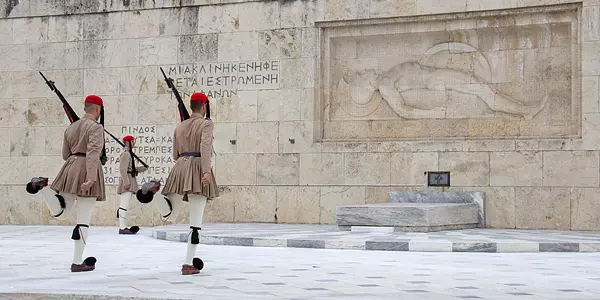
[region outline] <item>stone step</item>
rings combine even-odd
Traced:
[[[393,227],[398,231],[407,231],[424,232],[455,229],[476,228],[478,221],[478,212],[479,206],[474,203],[388,203],[384,204],[356,205],[338,206],[336,209],[336,217],[337,225],[343,230],[349,230],[353,226],[368,226]]]

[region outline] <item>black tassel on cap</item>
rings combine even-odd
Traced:
[[[196,245],[199,244],[199,230],[201,230],[201,228],[199,227],[190,226],[191,230],[192,228],[191,239],[191,244],[192,244]]]
[[[209,120],[211,119],[210,114],[210,104],[208,100],[206,103],[206,116],[205,118]]]

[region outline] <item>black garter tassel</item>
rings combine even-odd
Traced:
[[[190,226],[191,230],[192,228],[191,239],[191,244],[192,244],[196,245],[200,243],[199,240],[199,230],[201,230],[201,228],[199,227]]]
[[[81,238],[80,231],[80,227],[84,227],[89,228],[89,225],[83,224],[77,224],[74,229],[72,235],[72,239],[75,240],[80,240]]]

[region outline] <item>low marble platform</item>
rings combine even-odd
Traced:
[[[501,252],[505,253],[542,252],[600,252],[600,234],[596,232],[537,230],[483,229],[479,228],[473,229],[420,233],[408,232],[371,232],[339,231],[336,225],[265,224],[259,223],[214,223],[202,225],[201,244],[258,247],[279,247],[333,249],[430,252]],[[189,225],[173,225],[153,228],[153,237],[158,239],[186,243],[189,235]]]
[[[336,209],[336,221],[341,230],[350,230],[352,226],[375,226],[392,227],[397,231],[427,232],[445,230],[473,228],[477,227],[478,217],[478,206],[473,203],[388,203],[384,204],[356,205],[338,206]]]
[[[477,227],[484,228],[485,226],[485,193],[478,191],[469,191],[465,192],[461,191],[437,191],[430,188],[426,188],[421,191],[411,192],[390,192],[390,203],[475,203],[478,207],[478,218]]]

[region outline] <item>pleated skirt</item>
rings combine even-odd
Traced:
[[[67,193],[76,195],[82,197],[96,197],[98,201],[106,201],[104,177],[101,164],[97,164],[99,165],[96,175],[95,182],[87,193],[81,193],[81,185],[86,182],[87,173],[86,164],[86,158],[84,157],[72,156],[67,159],[52,183],[49,188],[60,193]]]
[[[202,166],[200,157],[180,157],[176,162],[169,175],[165,183],[162,193],[163,195],[174,194],[184,195],[191,194],[199,194],[204,196],[210,200],[219,197],[218,188],[213,171],[210,169],[211,179],[211,184],[205,185],[201,182],[202,176]],[[187,197],[184,197],[184,201],[187,201]]]

